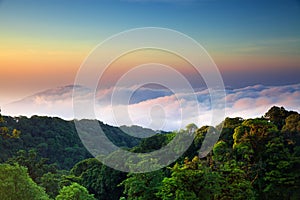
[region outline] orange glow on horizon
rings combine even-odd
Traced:
[[[102,77],[103,77],[99,84],[109,86],[114,83],[123,75],[130,70],[136,67],[144,64],[155,63],[162,64],[168,66],[173,69],[186,76],[197,76],[198,73],[191,64],[182,58],[176,55],[166,51],[151,49],[147,49],[145,50],[139,50],[131,52],[120,57],[110,64],[104,73]],[[168,74],[162,74],[158,71],[153,73],[152,75],[161,76],[168,78]],[[141,74],[141,76],[149,76],[149,74]]]

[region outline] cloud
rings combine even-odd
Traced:
[[[138,125],[155,129],[172,130],[177,130],[192,122],[199,126],[210,125],[212,117],[209,92],[207,89],[199,90],[193,94],[182,91],[176,95],[164,88],[137,88],[133,86],[129,87],[110,88],[98,90],[95,95],[95,113],[98,119],[106,123],[119,126],[124,125]],[[248,118],[261,117],[272,105],[283,106],[289,110],[294,110],[299,112],[300,98],[300,84],[280,86],[272,86],[256,85],[243,88],[226,90],[226,116]],[[65,86],[44,91],[2,107],[3,114],[16,116],[21,115],[41,115],[56,116],[68,119],[74,119],[72,103],[73,87],[77,87],[78,94],[76,97],[80,101],[84,102],[88,99],[94,97],[93,92],[88,88],[81,86]],[[83,116],[90,116],[84,115],[85,108],[83,108]],[[114,92],[118,96],[113,96]],[[125,99],[129,97],[129,102]],[[111,98],[116,98],[112,102]]]
[[[251,117],[259,117],[263,115],[268,109],[274,105],[280,106],[284,106],[287,110],[294,110],[299,112],[300,98],[300,84],[296,84],[294,85],[280,86],[276,86],[272,87],[268,86],[258,85],[230,91],[227,93],[231,93],[226,96],[227,106],[226,110],[228,116],[238,116],[246,118]]]

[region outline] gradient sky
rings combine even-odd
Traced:
[[[218,66],[223,76],[225,85],[235,88],[258,84],[271,85],[282,85],[299,83],[300,71],[300,2],[295,0],[272,0],[268,1],[240,0],[119,0],[90,0],[86,1],[66,0],[18,0],[1,0],[0,5],[0,68],[1,72],[0,85],[0,104],[6,103],[45,89],[73,83],[76,73],[84,59],[96,45],[113,34],[133,28],[151,26],[169,28],[179,31],[195,39],[207,50]]]

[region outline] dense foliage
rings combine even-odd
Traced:
[[[79,200],[94,200],[96,199],[92,196],[94,195],[89,194],[87,189],[86,188],[82,186],[77,183],[73,183],[69,186],[65,186],[60,190],[59,195],[54,199],[59,200],[66,200],[70,199]]]
[[[6,200],[18,200],[22,199],[31,200],[48,200],[49,198],[42,187],[38,186],[29,176],[27,173],[27,169],[25,167],[19,166],[18,165],[14,166],[6,164],[0,164],[0,195],[1,199]]]
[[[10,139],[0,138],[0,149],[6,149],[0,153],[0,161],[6,161],[7,159],[16,155],[19,150],[26,150],[35,149],[40,156],[47,158],[49,163],[56,163],[58,168],[63,169],[70,169],[78,162],[87,158],[92,157],[83,145],[76,131],[75,126],[73,121],[66,121],[59,118],[34,116],[30,118],[20,116],[22,117],[3,117],[3,124],[10,129],[14,130],[17,129],[22,133],[15,139]],[[124,147],[132,147],[138,144],[139,140],[140,139],[131,137],[122,132],[119,128],[110,126],[99,122],[104,132],[107,133],[109,139],[114,142],[117,146]]]
[[[117,128],[104,125],[110,139],[120,146],[129,148],[133,152],[149,152],[159,149],[169,143],[177,134],[191,134],[191,128],[194,135],[193,142],[185,153],[174,163],[167,167],[148,173],[126,173],[115,170],[104,165],[95,158],[91,158],[80,142],[79,137],[75,134],[73,123],[56,118],[40,117],[35,116],[29,119],[24,117],[13,118],[5,117],[5,126],[11,130],[15,128],[21,131],[19,138],[0,138],[0,149],[5,149],[0,156],[7,164],[2,164],[0,168],[7,170],[14,168],[22,169],[22,183],[32,185],[36,194],[44,197],[43,187],[49,197],[59,199],[74,199],[135,200],[207,199],[300,199],[300,113],[273,106],[263,117],[254,119],[227,118],[219,125],[215,127],[206,126],[198,128],[192,123],[186,129],[171,133],[160,133],[140,141],[135,138],[126,135]],[[205,138],[215,133],[208,130],[215,130],[222,131],[219,140],[214,146],[211,152],[204,158],[198,158],[198,152]],[[1,172],[8,189],[1,192],[7,197],[14,194],[9,193],[13,178],[13,173],[8,173],[4,176]],[[135,126],[131,131],[142,130]],[[141,161],[137,166],[148,164]],[[70,171],[62,170],[72,167]],[[25,196],[21,199],[32,199]],[[142,134],[148,134],[147,130]]]
[[[1,108],[0,111],[0,137],[5,138],[18,138],[20,135],[20,131],[16,129],[12,128],[6,126],[6,123],[4,119],[1,114]]]

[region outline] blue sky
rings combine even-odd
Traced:
[[[173,0],[92,0],[85,1],[57,0],[1,0],[0,5],[0,39],[1,47],[0,68],[7,75],[1,79],[0,86],[1,93],[13,96],[23,96],[43,89],[72,83],[80,65],[89,52],[99,43],[108,37],[119,32],[133,28],[151,26],[169,28],[179,31],[193,38],[205,47],[218,66],[222,74],[226,85],[235,88],[256,84],[275,85],[299,83],[300,70],[300,2],[295,0],[282,1],[278,0]],[[58,53],[58,57],[52,56],[53,52]]]
[[[185,1],[157,0],[102,0],[74,1],[67,0],[35,1],[31,0],[19,1],[13,0],[7,1],[3,0],[1,12],[1,22],[9,25],[16,30],[24,31],[24,33],[33,33],[54,36],[53,33],[63,37],[67,35],[78,39],[88,36],[98,40],[102,36],[108,36],[117,32],[131,28],[147,26],[157,26],[169,28],[184,32],[196,39],[212,39],[215,37],[237,41],[289,37],[299,37],[300,33],[300,24],[299,20],[300,14],[300,3],[294,0],[283,1],[279,0],[264,0],[260,1],[250,0],[189,0]],[[73,30],[77,32],[69,32]]]
[[[67,118],[73,118],[72,101],[72,87],[62,87],[72,84],[81,65],[94,47],[110,36],[129,29],[144,27],[159,27],[173,29],[191,37],[203,46],[214,60],[222,75],[225,85],[228,89],[226,99],[228,116],[257,117],[264,113],[273,105],[284,106],[288,109],[298,110],[300,95],[300,2],[295,0],[157,0],[22,0],[0,0],[0,68],[1,72],[0,85],[0,105],[9,105],[2,107],[2,114],[19,115],[30,115],[34,114],[56,116]],[[149,120],[148,111],[157,105],[161,105],[170,124],[164,128],[169,130],[178,129],[177,113],[180,109],[178,99],[171,95],[162,97],[150,99],[130,105],[119,105],[118,109],[123,106],[132,108],[137,124],[146,126]],[[210,108],[206,101],[199,102],[202,106],[202,116],[195,112],[195,105],[188,100],[192,94],[181,94],[185,109],[190,110],[191,116],[186,118],[186,124],[199,119],[204,123],[209,117]],[[112,75],[123,70],[126,65],[145,60],[145,54],[133,55],[114,68]],[[99,107],[102,111],[99,118],[105,122],[116,125],[112,121],[110,113],[111,104]],[[187,66],[173,58],[178,66],[173,67],[182,71],[188,73]],[[113,92],[113,87],[108,90],[100,90],[97,94],[100,98]],[[165,59],[162,53],[150,53],[150,58]],[[116,88],[127,94],[133,92],[131,87]],[[208,95],[207,90],[198,93],[200,99]],[[8,104],[20,99],[19,104]],[[45,92],[36,93],[51,88]],[[197,81],[198,77],[191,77]]]

